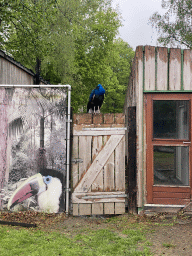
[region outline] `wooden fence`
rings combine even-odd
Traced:
[[[73,183],[72,203],[73,205],[73,215],[91,215],[114,214],[123,214],[125,211],[125,136],[124,114],[116,114],[84,114],[74,115],[73,136],[73,150],[72,155],[73,163],[72,167]]]

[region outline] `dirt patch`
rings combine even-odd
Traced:
[[[157,255],[176,255],[180,256],[183,255],[188,256],[192,256],[192,220],[177,220],[173,225],[164,226],[163,224],[157,225],[152,225],[150,232],[147,232],[146,237],[149,242],[153,245],[149,247],[152,253],[156,256]]]
[[[140,229],[146,238],[145,241],[138,244],[138,249],[143,249],[144,244],[148,246],[152,254],[156,256],[163,255],[179,255],[192,256],[192,217],[186,217],[182,214],[170,216],[165,214],[158,215],[150,217],[126,214],[114,217],[71,217],[73,216],[66,217],[65,213],[57,214],[46,214],[34,212],[20,212],[16,213],[0,212],[0,220],[7,221],[13,221],[37,224],[37,228],[42,230],[51,232],[54,231],[66,234],[68,236],[72,237],[78,234],[86,233],[87,231],[101,229],[107,229],[112,231],[123,237],[125,236],[124,230],[129,229]]]

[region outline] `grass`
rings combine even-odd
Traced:
[[[154,223],[155,226],[174,226],[174,223]]]
[[[68,218],[64,215],[47,215],[27,213],[25,215],[21,212],[16,214],[1,213],[1,219],[9,221],[15,221],[20,217],[19,221],[22,222],[28,221],[31,223],[36,223],[38,227],[29,229],[21,227],[4,226],[0,225],[0,255],[3,256],[21,255],[32,256],[52,256],[56,255],[71,256],[75,255],[86,256],[121,256],[125,255],[136,256],[145,256],[152,255],[149,251],[154,249],[154,242],[146,240],[146,237],[155,232],[158,227],[172,226],[177,222],[175,216],[171,219],[165,219],[165,216],[158,215],[148,219],[146,216],[136,216],[129,214],[118,216],[102,218],[90,217],[70,217]],[[162,241],[160,246],[162,250],[175,247],[173,244]]]
[[[79,232],[72,236],[60,232],[50,231],[46,232],[39,229],[30,229],[6,226],[0,226],[0,255],[3,256],[21,255],[32,256],[39,256],[67,255],[74,256],[72,255],[93,256],[113,256],[111,255],[119,256],[124,255],[137,256],[141,255],[144,256],[151,255],[144,236],[142,229],[134,229],[126,228],[121,231],[116,231],[105,228],[106,229],[92,229],[86,228],[86,232]],[[142,250],[137,250],[138,243],[142,243]],[[119,222],[115,218],[109,221]]]
[[[168,249],[172,247],[172,248],[175,247],[176,247],[176,246],[170,243],[163,243],[163,247],[169,248]]]

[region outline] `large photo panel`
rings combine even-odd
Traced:
[[[10,210],[14,211],[29,210],[40,211],[52,213],[63,211],[65,209],[64,194],[66,170],[66,102],[67,94],[64,89],[48,88],[34,88],[30,87],[24,88],[2,88],[0,90],[0,102],[1,106],[0,111],[0,206],[2,210]]]

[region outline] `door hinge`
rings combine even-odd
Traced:
[[[75,158],[70,161],[75,164],[79,163],[83,163],[83,159],[79,158]]]

